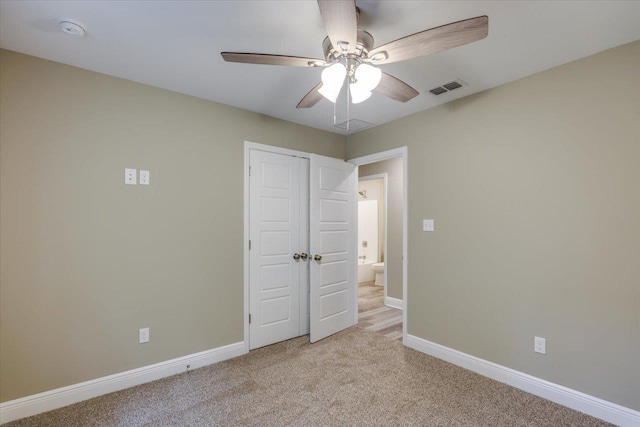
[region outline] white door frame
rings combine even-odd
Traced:
[[[244,231],[243,235],[244,241],[243,245],[244,274],[244,317],[243,321],[244,325],[244,340],[245,352],[249,353],[249,315],[250,311],[249,304],[250,291],[249,284],[249,241],[250,237],[249,208],[249,187],[250,183],[249,178],[250,150],[259,150],[272,153],[305,158],[310,158],[309,153],[247,141],[245,141],[244,146],[244,204],[243,208],[244,222]]]
[[[388,234],[387,232],[388,210],[387,206],[388,180],[388,173],[380,173],[378,174],[368,175],[366,176],[358,177],[358,182],[363,181],[367,181],[379,179],[383,179],[383,183],[384,195],[383,194],[384,209],[383,216],[384,214],[383,233],[383,251],[386,263],[386,258],[388,253],[387,238]],[[384,294],[384,301],[387,306],[387,297],[388,299],[387,288],[388,270],[386,267],[383,274]]]
[[[386,160],[397,157],[402,157],[403,175],[403,199],[402,208],[403,212],[402,216],[403,220],[403,265],[402,269],[403,273],[403,298],[402,302],[403,314],[403,344],[406,345],[407,337],[407,303],[408,297],[407,287],[408,280],[407,278],[408,254],[408,163],[408,151],[407,146],[347,160],[359,166]],[[355,323],[357,323],[358,310],[357,307],[358,302],[356,297],[355,302]],[[357,296],[357,282],[355,291]],[[356,245],[357,243],[357,232],[356,234]],[[357,270],[357,262],[355,267]],[[387,269],[385,267],[385,275]]]

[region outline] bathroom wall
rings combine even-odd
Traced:
[[[358,283],[365,283],[375,280],[375,275],[372,269],[372,265],[378,260],[378,227],[379,223],[378,212],[378,200],[359,200],[357,205],[358,213],[357,237],[358,243],[358,276]]]
[[[384,179],[375,179],[371,180],[359,181],[358,186],[358,191],[366,191],[366,199],[359,195],[358,196],[358,200],[374,200],[378,201],[378,236],[377,259],[371,260],[367,259],[367,263],[381,262],[384,261],[384,217],[385,211],[384,188]],[[360,173],[359,172],[359,177],[365,176]]]
[[[402,289],[402,284],[403,280],[402,271],[402,217],[403,195],[403,179],[402,160],[400,157],[361,166],[359,168],[359,177],[365,176],[386,173],[388,174],[387,179],[388,192],[387,199],[388,206],[387,211],[387,240],[387,252],[383,257],[387,271],[387,295],[392,298],[403,300]]]

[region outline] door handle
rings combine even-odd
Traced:
[[[293,255],[293,259],[295,260],[299,260],[301,256],[299,255],[301,254],[296,253]]]
[[[322,260],[322,256],[320,255],[315,255],[313,259],[316,261],[320,261]]]
[[[307,260],[308,256],[309,258],[308,254],[304,253],[301,253],[300,256],[301,259],[306,260]]]

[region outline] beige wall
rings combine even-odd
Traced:
[[[640,42],[636,42],[348,137],[347,154],[342,137],[194,98],[10,52],[0,52],[0,402],[242,340],[242,188],[243,140],[249,140],[342,158],[352,158],[405,145],[409,147],[409,333],[638,410],[640,406],[640,219]],[[129,187],[123,183],[123,168],[150,169],[152,185]],[[533,353],[533,335],[547,338],[547,356]],[[137,345],[137,329],[151,326],[151,343]],[[421,233],[421,218],[436,218],[436,232]]]
[[[5,401],[236,342],[243,340],[243,149],[245,139],[345,159],[345,138],[223,105],[3,50],[0,55],[0,142],[1,236],[0,259],[0,401]],[[151,186],[124,186],[124,167],[151,170]],[[151,327],[151,342],[138,345],[138,328]]]
[[[359,168],[359,176],[365,176],[383,173],[387,173],[388,199],[387,213],[388,217],[387,226],[387,239],[388,237],[387,248],[388,254],[385,254],[385,266],[388,270],[387,275],[387,296],[402,300],[402,284],[403,280],[402,273],[402,217],[403,195],[403,181],[402,160],[401,156],[383,161],[361,166]]]
[[[348,137],[348,159],[400,146],[408,146],[409,259],[408,264],[408,333],[640,411],[640,79],[640,42],[635,42]],[[547,356],[532,352],[535,334],[547,339]],[[435,218],[436,230],[432,234],[419,231],[422,218]]]

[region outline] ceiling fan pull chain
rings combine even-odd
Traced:
[[[333,103],[333,125],[336,126],[337,124],[336,110],[337,102],[335,103]]]
[[[350,131],[350,90],[348,85],[346,90],[347,94],[346,98],[347,106],[347,122],[346,130],[348,134]]]

